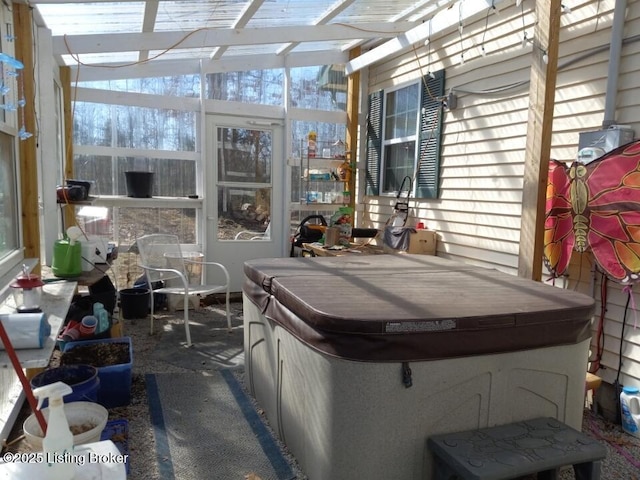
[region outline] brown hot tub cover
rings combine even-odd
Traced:
[[[243,292],[270,320],[281,326],[310,347],[329,355],[357,361],[378,362],[428,360],[514,351],[580,342],[590,337],[590,321],[594,311],[594,300],[585,295],[488,269],[451,261],[440,257],[419,255],[386,255],[364,256],[260,259],[246,262]]]

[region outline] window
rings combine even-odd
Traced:
[[[347,79],[344,73],[344,65],[324,65],[293,68],[290,71],[291,85],[289,93],[291,106],[295,108],[346,112],[347,92]]]
[[[374,92],[369,97],[369,113],[367,123],[367,163],[366,182],[368,195],[397,194],[405,177],[410,177],[414,185],[413,196],[417,198],[438,198],[441,131],[443,106],[441,100],[444,94],[444,69],[432,76],[426,76],[418,82],[391,90]]]
[[[253,104],[280,106],[283,104],[284,78],[284,72],[281,68],[271,70],[256,70],[232,72],[213,73],[206,76],[206,98],[217,100],[232,101]]]
[[[14,144],[14,138],[6,133],[0,132],[0,263],[19,247],[19,235],[18,228],[20,224],[18,220],[18,205],[19,199],[17,196],[15,163]]]
[[[22,263],[24,254],[22,248],[20,205],[17,137],[18,131],[16,110],[19,103],[18,92],[22,71],[14,67],[7,59],[13,59],[14,50],[12,41],[9,35],[3,35],[0,39],[0,50],[5,56],[3,63],[4,68],[0,72],[0,83],[2,90],[0,116],[0,276],[7,276],[15,274],[15,269]],[[0,20],[9,33],[12,28],[12,13],[6,3],[0,7]],[[1,290],[5,285],[0,285]]]
[[[91,196],[128,195],[125,171],[154,172],[152,193],[154,197],[182,198],[199,193],[197,166],[199,155],[197,151],[197,113],[189,109],[187,104],[184,109],[163,108],[163,98],[188,98],[199,94],[200,83],[199,76],[183,75],[183,76],[104,81],[83,84],[85,97],[74,103],[74,178],[91,182]],[[172,231],[178,235],[183,243],[198,242],[197,227],[198,209],[164,205],[152,208],[136,206],[127,207],[120,205],[108,205],[94,211],[85,211],[76,217],[87,234],[105,237],[121,245],[131,245],[139,236],[160,231]],[[104,96],[104,91],[148,94],[141,101],[145,106],[119,104],[120,100],[117,95]]]

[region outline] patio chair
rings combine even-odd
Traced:
[[[234,236],[234,240],[270,240],[270,229],[271,225],[270,222],[264,232],[251,231],[247,230],[240,231]]]
[[[219,263],[200,260],[190,260],[183,255],[177,235],[167,234],[150,234],[137,239],[137,243],[141,265],[144,271],[148,284],[152,290],[150,304],[151,310],[150,331],[153,335],[154,309],[154,294],[179,294],[184,296],[184,318],[187,346],[191,346],[191,339],[189,327],[189,296],[205,296],[213,293],[226,292],[226,314],[228,331],[232,332],[230,313],[230,279],[229,274],[225,266]],[[217,267],[224,274],[225,282],[217,285],[210,285],[190,284],[188,269],[189,264],[198,264],[203,270],[209,266]],[[153,289],[160,281],[160,287]]]

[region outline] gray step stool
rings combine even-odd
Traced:
[[[506,480],[537,473],[539,479],[551,480],[558,478],[559,467],[573,464],[576,480],[600,480],[601,460],[607,456],[605,447],[593,439],[553,418],[538,418],[510,424],[470,431],[430,436],[427,443],[434,456],[434,471],[433,480],[451,480],[455,479],[476,480]]]

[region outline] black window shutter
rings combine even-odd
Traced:
[[[382,142],[382,123],[383,89],[369,95],[368,104],[367,129],[366,171],[366,194],[375,196],[380,194],[380,173]]]
[[[443,117],[443,105],[441,100],[444,95],[445,71],[441,70],[434,73],[434,78],[425,75],[422,83],[419,143],[418,171],[416,181],[416,198],[438,198],[439,192],[439,183],[442,121]]]

